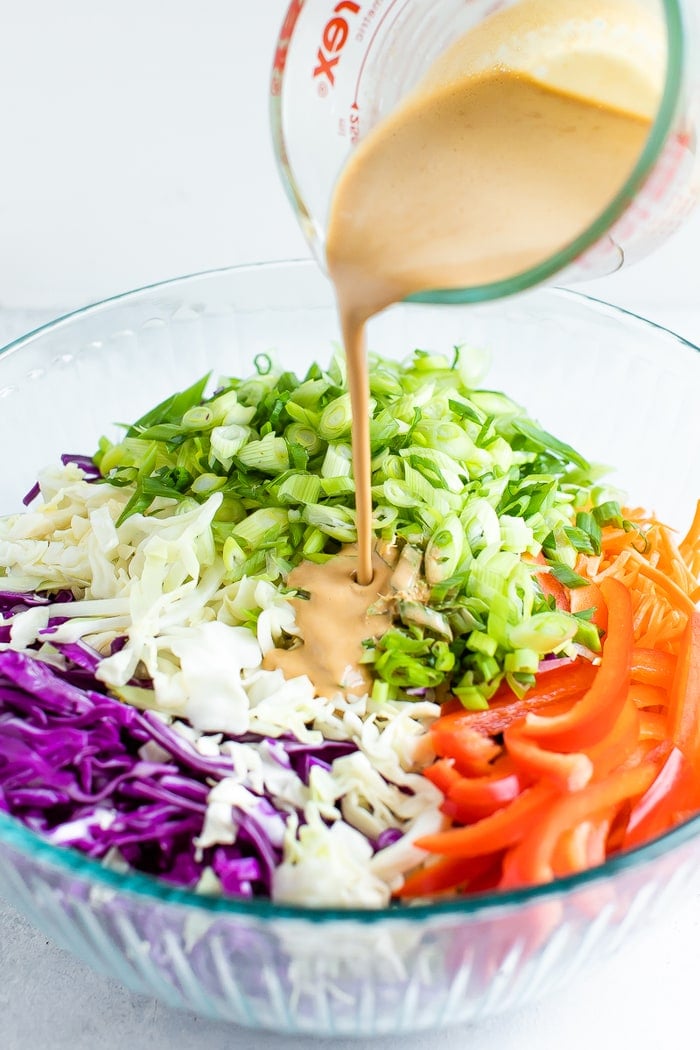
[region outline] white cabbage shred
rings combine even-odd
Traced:
[[[70,590],[76,600],[41,606],[13,616],[10,647],[20,650],[45,642],[38,655],[53,662],[61,659],[49,643],[83,641],[103,656],[96,676],[125,700],[156,710],[207,757],[221,756],[231,763],[231,775],[212,787],[198,849],[236,841],[236,813],[243,811],[259,821],[271,843],[283,846],[283,859],[274,876],[272,891],[275,900],[315,905],[376,907],[386,904],[405,872],[426,856],[412,841],[443,826],[440,792],[419,772],[432,758],[425,731],[440,711],[432,702],[375,701],[339,693],[332,700],[315,696],[308,677],[286,680],[280,671],[262,670],[262,657],[286,635],[296,633],[293,608],[272,584],[250,578],[226,585],[224,561],[216,553],[210,526],[223,497],[214,493],[204,504],[161,502],[148,517],[137,514],[116,525],[130,494],[127,490],[88,482],[78,466],[71,464],[46,470],[39,477],[40,497],[27,511],[0,520],[0,565],[5,566],[2,590]],[[250,732],[274,739],[286,734],[313,745],[326,740],[353,741],[359,751],[334,759],[330,771],[313,766],[308,785],[274,753],[274,740],[247,744],[226,741],[222,734],[237,736]],[[375,850],[377,839],[392,828],[402,835],[394,844]],[[264,795],[286,816],[273,818],[260,806]],[[153,689],[133,689],[133,677],[150,677]],[[47,625],[56,617],[69,617],[55,628]],[[256,633],[244,625],[256,620]]]

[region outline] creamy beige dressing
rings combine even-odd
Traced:
[[[289,674],[307,673],[320,693],[339,686],[347,666],[357,667],[362,639],[382,633],[389,620],[366,615],[386,579],[373,558],[369,394],[364,331],[367,320],[386,307],[424,289],[475,286],[508,279],[548,259],[590,226],[625,184],[645,145],[654,111],[654,76],[635,67],[624,36],[608,21],[613,48],[586,41],[587,50],[575,47],[583,32],[601,35],[596,13],[630,20],[637,8],[627,0],[523,0],[466,35],[439,59],[417,90],[361,142],[337,182],[328,227],[327,258],[338,301],[353,410],[352,439],[358,538],[356,565],[345,558],[295,569],[289,582],[312,592],[310,602],[295,602],[304,645],[271,658]],[[550,42],[535,46],[533,31],[547,25],[552,18]],[[530,70],[549,69],[553,85],[534,78]],[[503,66],[508,54],[521,61],[520,69]],[[576,84],[591,88],[591,98],[571,90]],[[549,67],[540,51],[551,49]],[[625,108],[637,96],[637,110]]]
[[[266,655],[262,665],[269,670],[280,668],[288,679],[305,674],[311,678],[317,694],[331,698],[340,691],[354,695],[364,695],[371,686],[371,675],[361,661],[364,640],[381,637],[391,624],[388,598],[393,570],[375,551],[372,560],[372,579],[370,585],[362,586],[356,581],[357,551],[355,547],[346,547],[335,557],[323,564],[303,562],[290,573],[287,583],[290,588],[308,592],[309,598],[300,597],[291,599],[303,645],[288,650],[274,649]]]

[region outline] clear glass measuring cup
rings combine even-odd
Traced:
[[[325,267],[325,231],[336,180],[353,149],[419,82],[433,63],[455,40],[499,10],[513,6],[519,0],[292,0],[277,43],[271,85],[271,109],[273,138],[282,178],[309,244],[321,265]],[[649,138],[625,185],[593,223],[570,243],[534,267],[500,282],[443,291],[428,290],[413,297],[425,301],[481,301],[507,295],[555,278],[560,285],[607,274],[647,254],[679,226],[700,196],[700,162],[698,158],[698,130],[700,123],[700,0],[627,0],[627,7],[656,28],[651,31],[634,24],[612,27],[599,14],[607,0],[595,4],[597,15],[583,33],[573,35],[584,48],[595,34],[608,35],[602,46],[638,67],[657,72],[660,99]],[[544,44],[523,46],[530,66],[521,71],[537,73],[538,49],[570,48],[572,36],[552,28]],[[626,0],[608,0],[614,6]]]

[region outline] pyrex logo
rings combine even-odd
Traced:
[[[335,86],[335,69],[348,40],[350,29],[348,18],[344,17],[344,13],[355,15],[360,13],[360,5],[352,0],[340,0],[333,9],[333,14],[324,27],[322,38],[317,54],[317,64],[313,74],[314,78],[318,80],[319,93],[323,94],[327,92],[328,88]]]

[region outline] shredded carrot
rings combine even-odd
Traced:
[[[690,616],[694,610],[695,606],[689,594],[663,572],[656,568],[636,551],[630,551],[629,557],[638,564],[640,573],[648,577],[661,591],[666,593],[669,598],[678,609]]]

